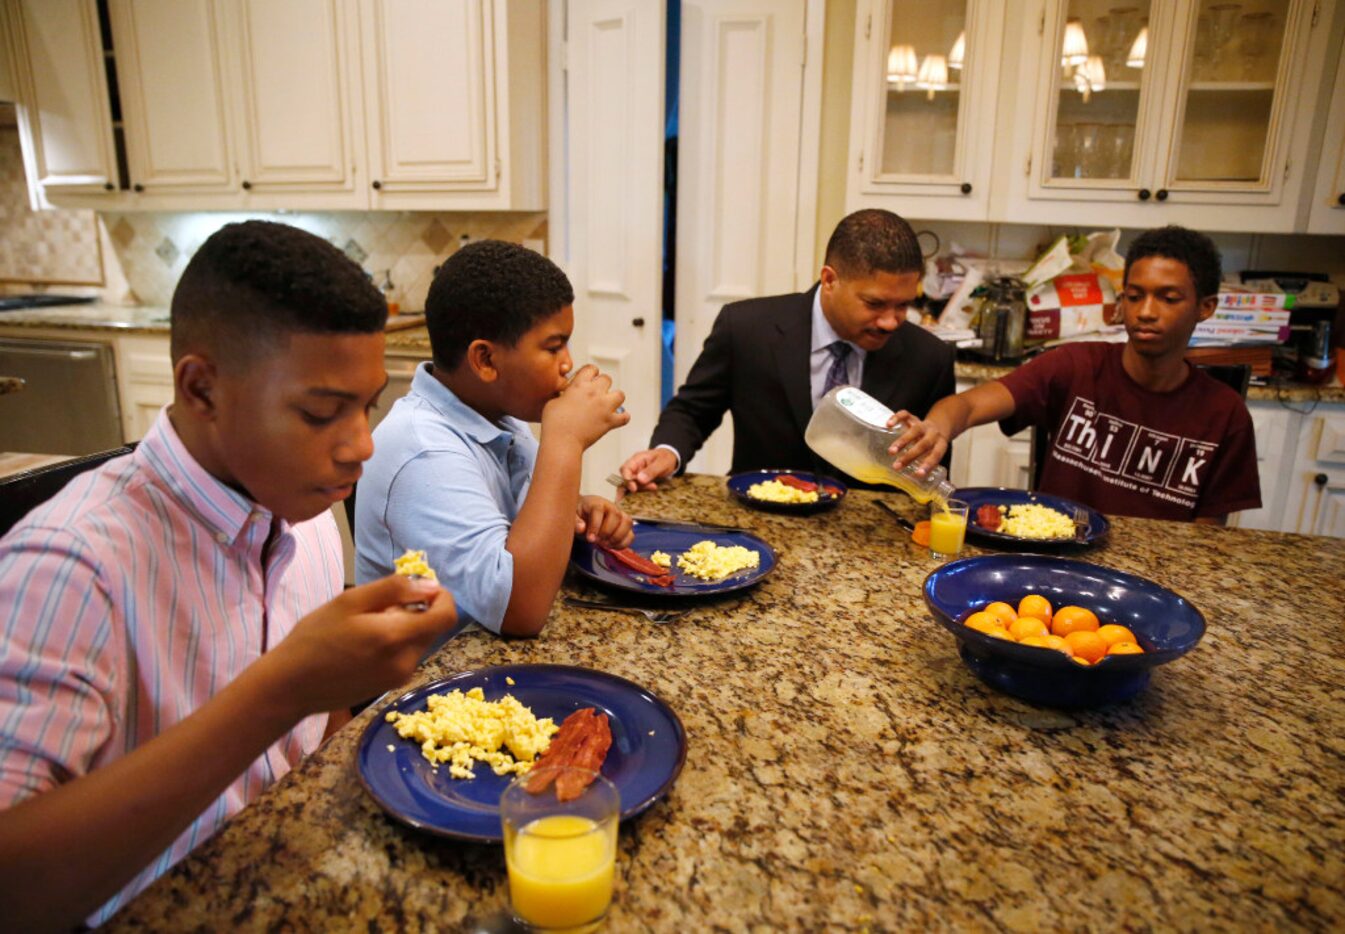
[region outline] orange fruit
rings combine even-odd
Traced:
[[[964,625],[983,633],[990,634],[995,630],[1005,630],[999,619],[992,615],[983,611],[973,612],[964,622]]]
[[[929,520],[923,520],[915,523],[911,536],[913,543],[921,547],[926,547],[929,545],[931,533],[931,525]]]
[[[990,637],[1010,641],[1014,641],[1012,636],[1002,627],[997,627],[985,633]]]
[[[1020,644],[1056,650],[1062,652],[1068,656],[1072,656],[1072,651],[1062,637],[1046,634],[1023,637]]]
[[[1051,633],[1064,637],[1074,632],[1085,631],[1096,633],[1099,627],[1099,623],[1095,614],[1084,608],[1076,606],[1065,606],[1056,612],[1054,617],[1051,621]]]
[[[1012,606],[1005,602],[999,601],[988,604],[983,611],[996,616],[1001,619],[1004,626],[1008,627],[1018,618],[1016,613]]]
[[[1012,622],[1008,628],[1010,635],[1016,640],[1021,641],[1027,636],[1044,636],[1049,632],[1046,623],[1034,617],[1023,617]]]
[[[1143,654],[1143,650],[1136,642],[1130,642],[1120,641],[1110,645],[1107,651],[1107,655],[1118,655]]]
[[[1082,656],[1076,655],[1071,657],[1071,660],[1080,665],[1086,667],[1095,663]]]
[[[1052,620],[1052,608],[1050,603],[1042,596],[1035,594],[1029,594],[1020,601],[1017,612],[1020,617],[1036,617],[1049,625]]]
[[[1110,646],[1120,643],[1137,643],[1135,636],[1127,627],[1117,624],[1107,624],[1099,627],[1097,634]]]
[[[1076,658],[1081,657],[1091,663],[1099,660],[1107,654],[1107,644],[1095,631],[1077,630],[1064,635],[1064,639]]]

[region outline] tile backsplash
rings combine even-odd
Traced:
[[[544,252],[547,233],[546,212],[437,213],[433,212],[191,213],[106,213],[100,214],[114,255],[108,258],[108,265],[115,263],[136,301],[151,305],[167,305],[179,276],[193,253],[208,236],[224,224],[255,217],[298,226],[328,240],[374,276],[375,284],[382,285],[386,273],[393,285],[393,296],[403,311],[421,311],[435,268],[464,243],[485,238],[501,239],[532,246]],[[108,295],[113,301],[132,297]]]
[[[33,211],[30,206],[17,128],[0,115],[0,282],[67,284],[99,286],[104,284],[97,221],[93,211],[69,210]]]

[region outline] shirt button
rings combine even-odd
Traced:
[[[225,544],[230,541],[230,537],[226,533],[220,532],[215,535],[215,537],[217,542],[221,544]]]

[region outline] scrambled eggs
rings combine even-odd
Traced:
[[[694,545],[678,557],[678,567],[691,576],[704,580],[719,580],[741,570],[759,567],[760,553],[742,546],[720,546],[707,539]]]
[[[404,554],[394,560],[396,574],[406,576],[418,576],[437,582],[437,573],[428,565],[424,550],[407,550]]]
[[[526,774],[537,757],[546,750],[558,728],[550,718],[538,719],[512,695],[506,695],[497,702],[485,702],[483,690],[477,686],[464,693],[456,689],[446,694],[435,694],[428,697],[426,710],[412,713],[389,712],[386,717],[402,738],[418,740],[424,757],[435,766],[447,762],[452,778],[473,779],[472,760],[486,762],[497,775]]]
[[[664,552],[655,550],[650,556],[650,562],[665,568],[670,568],[672,565],[672,559],[670,555]]]
[[[998,531],[1020,538],[1042,540],[1049,539],[1072,538],[1075,532],[1075,526],[1072,518],[1059,511],[1043,505],[1030,503],[1011,506],[1007,508],[1003,506],[998,507],[1004,519]]]
[[[778,480],[772,479],[753,484],[748,488],[747,495],[754,499],[777,503],[813,503],[818,501],[820,495],[816,490],[807,491],[785,484]]]

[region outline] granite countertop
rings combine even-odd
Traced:
[[[25,381],[19,377],[0,376],[0,395],[20,392],[25,386]]]
[[[1064,712],[1030,706],[983,686],[959,660],[954,640],[928,617],[919,592],[932,561],[860,490],[831,512],[798,518],[747,510],[728,498],[721,478],[689,477],[629,501],[632,512],[749,527],[778,550],[779,569],[751,592],[701,606],[673,625],[558,605],[540,639],[509,642],[480,631],[456,638],[421,668],[413,684],[489,664],[543,662],[588,666],[631,679],[670,703],[690,737],[686,765],[668,798],[622,828],[611,931],[1214,928],[1338,928],[1345,924],[1345,740],[1345,660],[1336,649],[1345,612],[1345,540],[1117,518],[1108,541],[1084,558],[1155,578],[1204,610],[1210,630],[1195,651],[1157,670],[1145,691],[1129,702],[1093,711]],[[363,792],[354,774],[354,752],[369,710],[115,917],[109,930],[221,928],[460,929],[506,905],[505,868],[500,848],[437,839],[396,824]],[[882,495],[911,517],[919,507],[896,493]]]
[[[109,330],[120,333],[169,335],[170,326],[169,308],[160,306],[130,306],[95,302],[91,303],[10,311],[0,314],[0,328],[58,329],[90,331]]]

